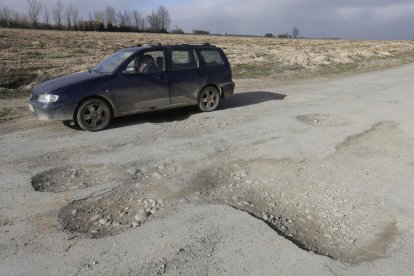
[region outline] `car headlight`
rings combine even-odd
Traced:
[[[59,96],[51,94],[43,94],[39,95],[39,96],[37,101],[40,102],[45,103],[49,103],[56,102],[59,98]]]

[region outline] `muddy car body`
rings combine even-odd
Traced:
[[[227,97],[233,94],[235,85],[232,79],[231,67],[225,54],[221,49],[212,45],[203,45],[145,46],[122,49],[107,57],[90,70],[61,77],[44,82],[34,88],[29,100],[29,109],[41,120],[60,120],[64,121],[73,120],[82,128],[89,131],[97,131],[106,128],[110,123],[112,118],[155,110],[194,105],[202,111],[212,111],[216,109],[221,98]]]

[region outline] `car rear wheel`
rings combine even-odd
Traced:
[[[76,113],[76,120],[81,128],[87,131],[99,131],[104,129],[110,124],[112,117],[112,113],[110,108],[108,104],[104,101],[100,99],[95,98],[89,99],[81,103]]]
[[[210,86],[206,86],[208,87],[203,88],[199,95],[198,104],[198,109],[204,112],[209,112],[214,110],[218,107],[220,100],[220,94],[216,87]]]

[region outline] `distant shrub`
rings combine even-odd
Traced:
[[[269,37],[268,38],[274,37],[272,33],[267,33],[263,36],[265,37]]]
[[[278,38],[291,38],[291,35],[290,35],[286,33],[287,34],[278,34]]]
[[[170,32],[173,34],[184,34],[184,32],[182,28],[177,26],[175,26],[175,28]]]
[[[197,29],[194,29],[192,32],[193,34],[198,35],[206,35],[210,34],[210,31]]]

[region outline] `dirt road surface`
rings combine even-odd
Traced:
[[[239,82],[236,95],[222,103],[218,111],[202,113],[188,108],[116,119],[110,129],[97,133],[90,133],[67,127],[60,122],[42,123],[25,115],[0,124],[0,275],[262,275],[412,275],[414,250],[414,108],[414,64],[388,70],[329,80],[313,80],[280,87],[270,81],[264,82],[260,86],[244,81]]]

